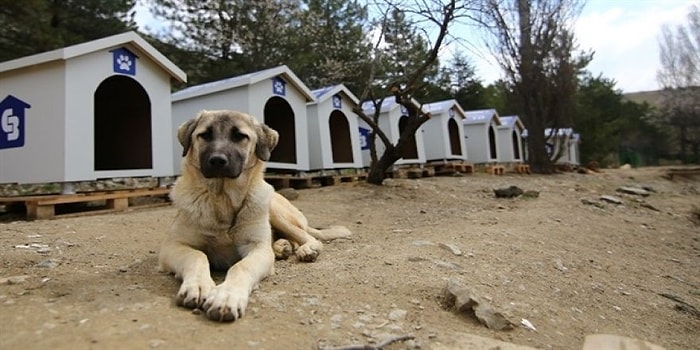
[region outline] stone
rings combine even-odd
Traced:
[[[497,198],[513,198],[521,195],[525,192],[522,189],[516,186],[510,185],[512,186],[507,187],[499,188],[493,190],[496,197]]]
[[[637,195],[645,197],[649,196],[652,193],[644,189],[634,187],[622,186],[624,187],[619,187],[616,191],[621,193],[633,195]]]
[[[20,275],[16,276],[12,276],[4,278],[0,278],[0,285],[9,284],[7,285],[20,284],[25,283],[26,281],[30,276],[26,275]]]
[[[604,204],[594,200],[585,199],[581,199],[581,202],[586,205],[591,205],[601,209],[603,209],[605,208]]]
[[[614,204],[619,205],[623,204],[623,201],[620,199],[616,197],[607,195],[602,195],[601,197],[600,195],[600,200],[610,203]]]
[[[398,321],[402,321],[406,318],[407,312],[406,310],[400,309],[394,309],[392,310],[391,310],[388,316],[389,320],[397,322]]]
[[[523,198],[527,198],[531,199],[534,198],[538,198],[540,193],[537,191],[531,190],[527,190],[529,191],[525,191],[522,195]]]
[[[461,256],[462,254],[461,250],[456,246],[452,244],[443,243],[439,243],[439,246],[449,251],[453,254],[457,256]]]
[[[474,295],[470,289],[461,285],[457,281],[449,280],[445,289],[444,293],[446,305],[457,312],[475,316],[479,322],[483,324],[488,328],[494,330],[513,330],[513,323],[506,318],[503,314],[495,310],[489,303]]]
[[[58,260],[54,259],[47,259],[38,263],[36,266],[42,268],[55,268],[59,266],[60,264],[60,262]]]

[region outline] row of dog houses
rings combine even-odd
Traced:
[[[136,33],[128,32],[122,34],[0,63],[0,183],[33,183],[86,181],[104,178],[149,176],[164,177],[180,174],[181,148],[175,137],[178,126],[204,109],[234,109],[249,113],[279,132],[279,142],[268,163],[268,169],[299,171],[346,168],[363,168],[369,166],[368,127],[352,110],[362,102],[342,84],[311,91],[286,65],[187,88],[171,94],[171,82],[186,82],[186,74]],[[468,161],[472,163],[518,163],[525,159],[524,126],[517,116],[500,117],[495,110],[464,111],[454,99],[422,105],[433,116],[415,135],[415,145],[398,164],[423,164],[430,161]],[[393,142],[397,141],[406,121],[406,111],[391,98],[385,98],[380,107],[380,126]],[[374,113],[372,103],[361,105],[367,114]],[[382,151],[382,143],[377,141],[378,151]]]

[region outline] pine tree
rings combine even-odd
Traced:
[[[307,0],[303,2],[306,9],[301,15],[299,31],[291,33],[291,39],[294,43],[293,49],[295,53],[290,64],[294,71],[312,88],[317,88],[339,83],[343,83],[354,91],[358,91],[364,82],[360,73],[368,63],[371,48],[366,29],[368,22],[367,7],[354,0]]]
[[[0,61],[4,61],[97,39],[131,30],[135,30],[136,26],[133,9],[136,0],[93,0],[89,1],[71,0],[60,1],[40,0],[27,0],[23,1],[7,0],[0,0]]]
[[[423,64],[430,51],[430,46],[425,38],[417,32],[418,27],[407,18],[404,12],[397,8],[391,11],[390,17],[386,19],[384,27],[384,37],[385,45],[380,52],[383,64],[379,67],[377,77],[383,81],[382,85],[389,86],[395,85],[400,86],[405,85],[408,78],[412,73],[417,71],[419,67]],[[436,60],[424,73],[419,80],[424,83],[435,79],[438,73],[439,62]]]

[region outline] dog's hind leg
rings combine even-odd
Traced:
[[[352,232],[344,226],[339,226],[333,225],[329,227],[322,229],[316,229],[311,227],[307,227],[307,232],[313,237],[319,240],[326,242],[331,241],[337,239],[348,239],[352,236]]]

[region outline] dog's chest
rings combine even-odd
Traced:
[[[213,236],[208,236],[207,242],[207,246],[204,250],[212,267],[219,270],[228,268],[238,261],[242,258],[230,236],[224,235],[219,235]]]

